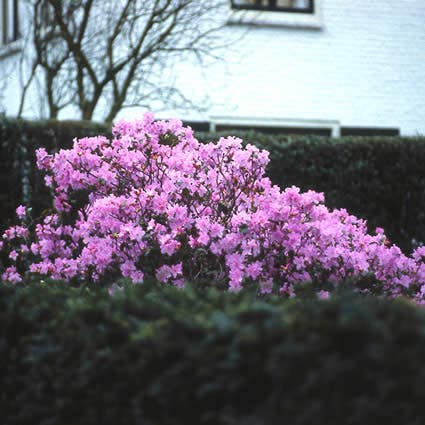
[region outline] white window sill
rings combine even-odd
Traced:
[[[17,40],[9,43],[5,45],[1,45],[0,48],[0,60],[10,56],[14,55],[22,50],[23,45],[21,39]]]
[[[241,10],[232,10],[227,22],[230,25],[250,25],[261,26],[284,27],[291,27],[303,29],[312,29],[319,30],[323,28],[322,9],[322,5],[320,0],[315,0],[315,13],[301,13],[281,12],[275,11],[271,12],[267,11]]]
[[[312,128],[329,130],[332,137],[340,137],[341,132],[340,127],[340,122],[337,120],[309,119],[277,118],[264,117],[230,116],[222,116],[214,115],[216,116],[209,116],[211,131],[216,131],[216,127],[222,125],[228,126],[231,125],[247,127],[247,128],[252,127],[291,128],[308,129],[312,129]]]

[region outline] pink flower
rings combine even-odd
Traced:
[[[17,207],[16,212],[17,215],[19,219],[21,219],[25,217],[26,213],[26,208],[22,205],[21,205]]]
[[[239,291],[248,281],[257,281],[261,292],[270,292],[277,286],[283,296],[294,297],[297,285],[303,282],[327,280],[336,284],[347,277],[355,281],[367,273],[381,281],[382,292],[391,297],[412,293],[418,302],[425,300],[425,248],[419,248],[410,256],[404,255],[399,248],[390,245],[379,227],[374,235],[368,234],[365,221],[352,216],[345,210],[329,210],[324,204],[324,195],[313,191],[303,193],[296,187],[280,189],[264,176],[269,154],[251,145],[244,146],[238,138],[222,138],[216,143],[198,143],[190,129],[184,128],[179,120],[155,121],[152,114],[146,114],[141,120],[130,122],[121,121],[114,126],[112,141],[104,137],[91,137],[75,140],[72,149],[64,149],[50,156],[43,148],[36,153],[38,167],[46,172],[45,182],[54,189],[53,212],[36,225],[34,230],[24,226],[11,226],[3,235],[12,264],[23,253],[30,263],[29,271],[63,279],[80,278],[101,279],[113,270],[137,283],[155,276],[158,280],[181,286],[195,278],[208,278],[227,285],[230,290]],[[11,266],[2,274],[7,281],[17,281],[21,275]],[[73,201],[80,192],[88,195],[77,207]],[[26,216],[25,207],[19,206],[16,211],[20,220]],[[324,299],[328,293],[322,290],[317,296]],[[150,267],[154,258],[155,270]]]
[[[18,253],[14,250],[12,250],[9,254],[9,258],[13,260],[13,261],[17,261],[16,260],[18,257]]]
[[[318,292],[318,297],[319,299],[324,300],[329,299],[330,295],[330,293],[328,291],[322,290]]]
[[[17,271],[15,266],[13,266],[6,268],[6,269],[2,276],[2,279],[6,282],[15,283],[13,284],[18,283],[22,281],[22,277],[20,275]]]

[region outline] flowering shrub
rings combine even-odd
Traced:
[[[310,282],[317,287],[320,298],[327,298],[330,287],[320,287],[323,281],[335,285],[347,278],[356,279],[369,275],[378,281],[380,290],[390,296],[404,294],[414,296],[420,302],[423,296],[422,286],[425,282],[425,248],[418,248],[411,257],[405,256],[398,247],[389,245],[381,228],[373,235],[367,234],[365,222],[341,210],[329,211],[324,204],[323,194],[310,191],[302,193],[295,187],[282,190],[264,177],[269,154],[250,145],[243,147],[240,138],[222,138],[216,143],[201,144],[195,139],[190,128],[184,128],[179,120],[154,122],[152,115],[148,114],[140,121],[119,123],[114,127],[112,140],[102,137],[93,137],[76,140],[72,149],[50,155],[43,149],[37,150],[37,166],[46,172],[45,183],[54,191],[53,212],[34,225],[25,207],[19,206],[16,212],[22,224],[9,228],[2,237],[11,263],[3,272],[3,279],[12,282],[20,281],[26,273],[37,273],[59,279],[111,280],[122,276],[141,283],[147,276],[182,287],[187,281],[207,279],[237,291],[250,282],[256,282],[262,292],[270,292],[274,289],[291,297],[299,283]]]

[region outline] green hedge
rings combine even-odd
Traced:
[[[260,300],[252,293],[235,294],[189,288],[182,290],[146,284],[116,292],[111,298],[104,290],[75,289],[62,285],[42,286],[34,284],[26,288],[0,286],[0,407],[2,424],[115,425],[123,424],[171,425],[204,424],[301,425],[356,424],[417,425],[425,423],[425,311],[403,301],[392,302],[346,294],[329,300],[284,301],[276,298]]]
[[[99,134],[105,134],[109,133],[109,128],[102,124],[80,121],[29,121],[8,119],[0,115],[0,231],[15,220],[14,212],[17,206],[22,203],[30,204],[33,208],[34,213],[37,217],[43,210],[50,207],[50,198],[42,177],[35,167],[35,150],[40,147],[45,147],[50,153],[63,148],[70,148],[75,137],[93,136]]]
[[[246,141],[269,150],[271,159],[269,174],[273,182],[283,187],[295,185],[304,190],[314,189],[325,193],[327,204],[332,208],[346,208],[349,212],[368,220],[371,232],[378,226],[385,229],[390,240],[398,244],[406,251],[410,251],[413,239],[425,242],[425,138],[349,137],[334,139],[318,136],[308,136],[266,135],[258,133],[229,131],[224,134],[197,134],[203,140],[216,140],[220,136],[232,134],[240,136]],[[103,125],[88,122],[56,121],[34,122],[10,120],[3,118],[0,122],[0,205],[1,229],[13,220],[14,208],[26,198],[32,205],[36,216],[50,205],[48,194],[34,165],[35,160],[34,149],[44,145],[49,151],[71,146],[73,138],[109,133],[110,129]],[[28,193],[23,193],[22,188],[26,188]]]

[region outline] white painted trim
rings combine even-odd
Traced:
[[[293,27],[303,29],[314,29],[319,30],[323,28],[323,23],[322,4],[324,0],[315,0],[314,14],[290,12],[276,12],[245,10],[231,10],[227,23],[231,25],[237,25],[241,24],[246,25],[264,26],[283,27]]]
[[[283,128],[287,127],[290,128],[317,128],[330,129],[332,137],[340,137],[341,131],[340,122],[336,120],[308,119],[277,118],[259,117],[246,117],[224,116],[209,116],[210,126],[210,130],[214,132],[218,125],[256,126],[276,127]]]

